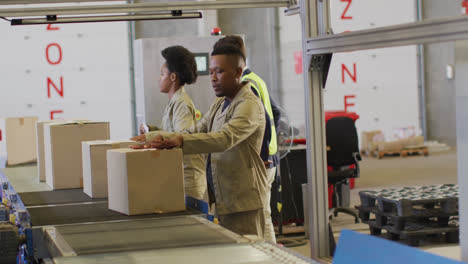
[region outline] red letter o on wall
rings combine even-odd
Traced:
[[[60,45],[56,43],[50,43],[46,48],[46,58],[49,64],[54,65],[56,65],[60,63],[62,59],[62,51]],[[54,61],[51,60],[49,56],[49,51],[52,47],[56,47],[56,48],[58,51],[58,58]]]

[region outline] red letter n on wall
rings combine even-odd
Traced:
[[[60,88],[58,88],[56,84],[48,77],[47,78],[47,82],[48,98],[51,98],[51,86],[53,87],[56,92],[61,96],[59,97],[64,97],[63,77],[60,77]]]
[[[347,65],[342,64],[341,66],[342,70],[342,82],[344,85],[345,81],[345,72],[349,76],[354,83],[358,82],[357,81],[357,77],[356,64],[355,62],[353,65],[353,72],[352,74],[346,66]]]

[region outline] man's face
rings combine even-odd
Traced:
[[[238,63],[236,63],[234,58],[226,55],[213,55],[210,60],[210,64],[209,68],[212,86],[217,97],[225,96],[230,97],[236,94],[239,87],[240,79],[242,72],[242,68],[238,66]]]

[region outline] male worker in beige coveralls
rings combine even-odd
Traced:
[[[240,82],[245,58],[243,54],[236,46],[224,45],[213,50],[209,68],[210,72],[212,85],[217,98],[210,109],[196,125],[185,133],[150,132],[136,140],[145,141],[149,147],[164,148],[179,147],[183,149],[184,154],[209,153],[207,173],[211,171],[217,213],[221,225],[241,235],[257,235],[263,238],[264,230],[264,223],[263,206],[266,195],[266,170],[260,154],[265,128],[265,116],[264,107],[258,97],[254,95],[248,82]]]
[[[266,84],[260,77],[249,69],[245,63],[241,81],[250,81],[252,90],[262,101],[266,112],[266,124],[261,154],[260,155],[265,164],[267,176],[267,195],[264,206],[265,231],[264,236],[265,240],[275,244],[276,240],[274,226],[272,222],[270,202],[271,196],[271,187],[275,179],[277,167],[279,164],[279,156],[278,156],[276,128],[278,126],[280,115],[281,115],[279,107],[271,97]],[[216,42],[214,46],[230,44],[239,48],[246,58],[246,51],[243,39],[239,36],[235,35],[227,35]]]

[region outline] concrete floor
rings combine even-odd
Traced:
[[[380,159],[365,157],[361,163],[361,177],[356,180],[356,188],[351,191],[351,206],[360,204],[358,191],[390,187],[413,186],[457,183],[457,161],[456,152],[455,150],[441,152],[431,153],[428,157],[420,156],[410,156],[405,158],[397,157],[386,157]],[[450,258],[460,260],[460,248],[458,244],[445,244],[442,240],[423,242],[419,248],[428,252]],[[340,230],[344,228],[354,230],[363,233],[369,234],[369,229],[367,224],[354,224],[354,218],[347,215],[341,214],[337,218],[333,218],[331,221],[335,239],[338,242]],[[306,245],[289,248],[306,256],[310,256],[310,246],[308,242]]]
[[[37,168],[36,163],[29,163],[31,164],[26,164],[18,166],[14,166],[1,169],[5,175],[7,175],[10,182],[15,187],[15,191],[19,193],[24,192],[29,192],[48,191],[52,189],[49,186],[43,182],[39,182],[39,179],[37,175]]]

